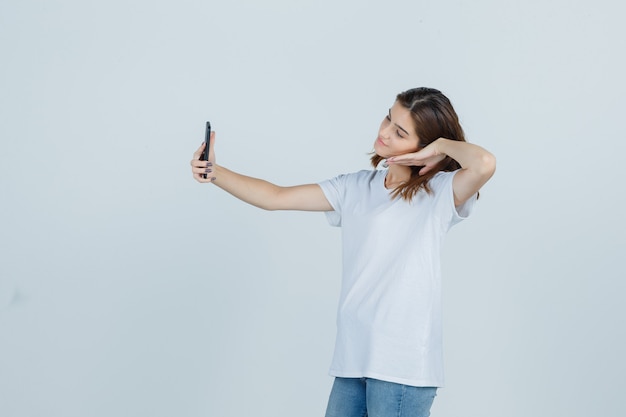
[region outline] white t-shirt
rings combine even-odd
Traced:
[[[476,194],[456,210],[454,203],[452,180],[455,172],[439,172],[428,182],[433,194],[421,190],[409,203],[401,198],[391,199],[390,192],[384,185],[387,170],[369,170],[339,176],[319,184],[334,211],[326,213],[329,224],[342,227],[343,275],[337,318],[337,335],[330,375],[342,377],[368,377],[407,385],[442,387],[444,381],[443,368],[440,255],[444,236],[451,227],[469,215],[476,200]]]

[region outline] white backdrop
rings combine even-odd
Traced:
[[[626,342],[624,194],[623,154],[626,150],[623,120],[625,81],[623,6],[617,1],[362,1],[212,0],[152,1],[4,0],[0,6],[0,415],[8,417],[211,416],[322,416],[332,380],[327,375],[334,339],[334,320],[340,277],[339,230],[328,227],[322,213],[264,212],[239,202],[217,188],[192,181],[188,162],[203,138],[205,121],[210,119],[217,133],[216,150],[221,165],[285,185],[317,181],[365,167],[379,123],[398,92],[418,85],[440,88],[454,103],[470,140],[491,150],[498,158],[498,173],[483,189],[477,213],[450,232],[444,256],[446,385],[433,406],[433,417],[624,416],[622,395]]]

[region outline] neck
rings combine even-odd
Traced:
[[[391,165],[389,168],[385,178],[385,187],[389,189],[395,188],[405,182],[409,180],[411,176],[411,168],[406,166],[396,165]]]

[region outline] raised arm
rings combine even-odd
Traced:
[[[214,148],[215,138],[215,132],[212,132],[210,155],[210,161],[201,161],[200,156],[205,146],[203,143],[194,154],[191,162],[193,177],[201,183],[213,183],[237,198],[247,203],[266,210],[292,210],[315,211],[329,211],[333,210],[318,184],[309,184],[286,187],[278,186],[267,181],[239,174],[216,164]],[[207,178],[202,177],[205,173]]]
[[[420,176],[430,170],[447,155],[457,161],[461,166],[461,170],[454,176],[453,185],[454,199],[457,206],[461,205],[473,195],[491,178],[495,171],[496,163],[495,157],[491,153],[479,146],[465,142],[451,140],[443,138],[439,138],[417,152],[389,158],[386,163],[413,166],[425,166],[420,171]]]

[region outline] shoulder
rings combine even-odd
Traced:
[[[373,178],[380,174],[382,171],[378,170],[374,170],[370,169],[371,170],[362,170],[350,173],[342,174],[339,176],[343,176],[347,178],[354,179],[368,179]]]
[[[453,171],[439,171],[429,180],[428,185],[431,190],[436,193],[437,192],[448,187],[452,187],[452,182],[454,177],[458,170]]]
[[[362,170],[356,172],[341,174],[332,178],[318,183],[329,200],[345,199],[349,196],[362,195],[378,188],[378,184],[382,183],[382,178],[384,178],[385,172],[376,170]]]
[[[361,170],[356,172],[340,174],[323,182],[341,183],[339,184],[350,185],[365,183],[368,183],[375,179],[380,175],[384,175],[383,171],[375,170]]]

